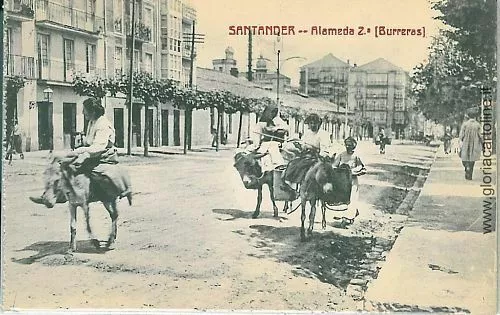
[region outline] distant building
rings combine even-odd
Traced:
[[[352,68],[350,72],[349,81],[349,97],[348,99],[349,107],[356,111],[363,121],[367,122],[365,131],[371,136],[381,128],[394,132],[397,139],[404,133],[404,129],[408,126],[409,121],[408,116],[408,109],[413,109],[414,105],[413,100],[409,97],[410,81],[409,74],[399,67],[382,58],[380,58],[361,66]]]
[[[214,59],[212,62],[214,71],[215,70],[238,77],[238,73],[237,62],[234,58],[234,49],[231,47],[227,47],[225,51],[225,58],[223,59]]]
[[[299,92],[310,96],[311,97],[318,97],[329,100],[337,105],[344,107],[348,104],[347,97],[347,87],[350,65],[334,56],[331,53],[318,60],[301,67],[300,70],[300,85]]]
[[[268,72],[267,64],[269,60],[260,55],[257,60],[255,69],[253,74],[253,78],[252,82],[257,85],[266,90],[271,91],[276,91],[278,84],[277,75],[277,71],[272,72]],[[280,94],[285,93],[291,93],[291,78],[280,73],[279,80],[279,90]],[[240,72],[240,77],[247,78],[248,72]]]

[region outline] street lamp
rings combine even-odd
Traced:
[[[289,57],[283,60],[280,60],[280,55],[281,51],[279,48],[277,51],[277,92],[276,97],[278,109],[278,113],[280,109],[280,69],[285,62],[289,60],[296,59],[308,60],[307,59],[307,58],[299,56],[295,56]],[[261,58],[267,61],[271,62],[273,61],[267,58]]]
[[[47,88],[43,90],[44,97],[47,102],[50,102],[52,94],[53,94],[53,90],[49,87],[47,87]]]

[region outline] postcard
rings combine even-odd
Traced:
[[[285,0],[10,0],[4,1],[2,231],[2,309],[6,312],[107,312],[210,313],[423,312],[493,314],[497,309],[497,213],[496,104],[497,94],[496,1]]]

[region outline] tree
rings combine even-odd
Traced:
[[[496,19],[497,5],[495,0],[479,0],[475,1],[465,0],[450,0],[435,2],[432,7],[443,14],[436,18],[453,29],[445,31],[447,37],[456,42],[458,49],[467,55],[472,56],[481,63],[485,65],[485,79],[489,82],[495,76],[496,68]]]
[[[144,156],[148,156],[149,148],[149,129],[148,110],[150,106],[155,106],[160,103],[165,103],[172,99],[176,90],[175,84],[170,80],[158,80],[152,77],[151,74],[144,72],[134,72],[134,83],[133,96],[143,101],[145,110],[144,113],[145,117],[144,136]],[[118,93],[127,94],[129,89],[129,81],[130,79],[128,75],[114,78],[99,78],[95,80],[91,80],[83,76],[76,76],[73,82],[73,89],[78,95],[102,98],[108,94],[115,98]],[[133,114],[129,111],[129,115]]]
[[[434,19],[442,21],[448,28],[441,31],[430,46],[428,61],[424,64],[420,64],[414,68],[414,73],[412,77],[413,87],[412,93],[416,98],[418,106],[427,118],[446,124],[453,124],[461,122],[465,109],[479,104],[481,98],[480,87],[492,84],[496,79],[496,0],[471,1],[463,0],[448,0],[434,3],[432,7],[442,14]]]

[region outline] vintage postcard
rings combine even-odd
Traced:
[[[3,312],[107,311],[191,313],[264,312],[423,312],[489,314],[497,313],[497,164],[496,153],[497,45],[497,5],[495,0],[288,0],[4,0],[2,179],[2,308]]]

